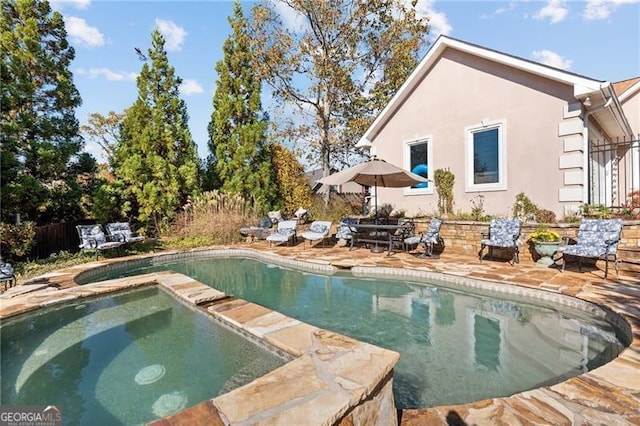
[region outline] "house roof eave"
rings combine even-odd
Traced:
[[[359,141],[356,146],[361,147],[368,145],[365,141],[374,141],[379,132],[393,114],[410,95],[437,60],[447,48],[453,48],[480,57],[550,79],[568,84],[573,86],[576,98],[599,89],[607,82],[597,80],[534,62],[484,47],[441,35],[431,47],[425,56],[392,98],[378,115]]]

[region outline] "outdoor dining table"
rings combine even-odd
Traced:
[[[397,230],[401,228],[401,225],[395,224],[356,223],[358,224],[348,224],[352,234],[350,250],[352,250],[355,244],[359,242],[376,244],[370,250],[375,253],[380,253],[385,250],[378,245],[380,244],[388,244],[388,250],[387,254],[389,257],[392,253],[393,241],[393,237]]]

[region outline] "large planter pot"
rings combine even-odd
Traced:
[[[540,257],[535,263],[541,265],[549,267],[555,263],[552,257],[558,250],[559,244],[560,246],[560,241],[556,242],[534,242],[534,249]]]

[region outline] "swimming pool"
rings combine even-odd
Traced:
[[[43,310],[2,321],[1,338],[2,404],[24,405],[45,403],[62,407],[65,424],[138,424],[164,417],[245,384],[284,364],[284,360],[223,326],[204,313],[188,307],[156,287],[145,288]]]
[[[497,292],[463,291],[447,282],[418,283],[395,279],[378,279],[358,278],[346,273],[327,275],[303,272],[246,258],[210,258],[166,263],[92,277],[92,281],[113,277],[167,269],[182,273],[224,292],[253,302],[316,326],[332,330],[375,345],[400,352],[402,356],[394,372],[394,393],[397,408],[421,408],[462,403],[509,395],[533,388],[559,382],[597,367],[614,358],[627,344],[614,326],[598,314],[543,300],[533,300]]]

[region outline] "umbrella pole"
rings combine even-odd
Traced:
[[[374,200],[375,207],[375,223],[377,224],[379,219],[378,212],[378,208],[377,210],[378,205],[377,200],[377,175],[375,175],[374,177],[374,181],[375,201]]]

